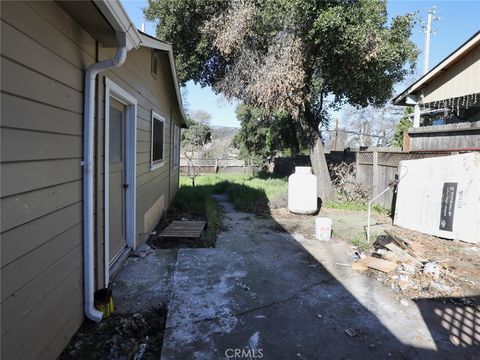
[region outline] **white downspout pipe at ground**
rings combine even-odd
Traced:
[[[94,203],[93,205],[94,193],[93,189],[94,181],[94,137],[95,133],[94,129],[95,119],[95,80],[97,75],[102,71],[121,66],[124,62],[128,51],[125,45],[125,34],[121,33],[123,47],[118,48],[116,56],[108,60],[98,62],[93,64],[86,70],[85,77],[84,100],[84,136],[83,151],[84,155],[82,163],[83,169],[83,232],[84,254],[84,310],[87,317],[91,320],[98,322],[102,320],[103,313],[94,308],[94,227]]]

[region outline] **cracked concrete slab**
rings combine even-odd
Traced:
[[[313,241],[310,233],[296,239],[279,226],[280,220],[258,219],[252,215],[235,211],[225,196],[216,196],[224,210],[224,222],[226,229],[219,235],[216,249],[179,249],[174,273],[162,354],[162,359],[219,359],[240,357],[274,359],[350,359],[383,358],[419,359],[430,358],[473,358],[474,348],[459,349],[444,339],[446,335],[431,328],[422,318],[425,308],[419,309],[412,301],[409,307],[403,307],[390,291],[374,280],[344,267],[337,266],[336,262],[345,260],[347,251],[343,242],[335,240],[325,244]],[[289,219],[283,224],[287,229],[296,221],[313,222],[311,218],[303,217],[298,219]]]

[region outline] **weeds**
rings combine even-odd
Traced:
[[[361,252],[366,251],[370,246],[371,245],[367,243],[366,238],[364,233],[361,233],[354,235],[348,240]]]
[[[181,176],[180,182],[181,187],[177,195],[175,203],[177,207],[184,209],[193,209],[202,211],[203,207],[197,203],[206,201],[204,200],[213,194],[226,193],[237,210],[241,211],[250,212],[260,215],[266,215],[269,211],[269,203],[287,193],[288,186],[287,179],[276,176],[268,176],[263,173],[260,177],[256,176],[226,174],[216,175],[206,175],[197,177],[195,187],[191,186],[191,183],[187,177]]]
[[[222,227],[222,223],[221,212],[217,204],[210,195],[205,200],[205,214],[207,221],[207,226],[206,231],[202,234],[201,239],[202,245],[205,247],[215,247],[216,237],[218,233]]]
[[[214,174],[212,175],[197,176],[194,187],[189,178],[185,176],[181,176],[180,181],[180,188],[176,196],[171,212],[174,214],[181,214],[188,213],[196,217],[207,219],[207,227],[201,238],[202,246],[209,247],[214,247],[217,233],[221,230],[222,225],[221,212],[217,204],[212,198],[213,194],[226,193],[237,210],[254,213],[260,215],[269,215],[269,202],[287,192],[287,182],[285,178],[271,177],[264,175],[260,178],[246,175]]]

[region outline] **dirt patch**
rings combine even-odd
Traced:
[[[163,306],[131,314],[115,314],[105,319],[100,323],[97,324],[90,321],[85,321],[79,330],[59,357],[60,360],[75,359],[87,360],[96,359],[131,359],[158,360],[161,354],[166,318],[166,311]]]
[[[276,219],[287,218],[312,218],[312,215],[308,215],[296,214],[292,213],[285,207],[280,207],[278,208],[273,208],[270,210],[272,215],[272,218]]]
[[[288,202],[288,193],[285,193],[269,201],[268,208],[269,206],[270,211],[272,211],[272,209],[276,209],[287,208]]]
[[[339,209],[322,209],[320,216],[326,216],[333,219],[333,237],[351,243],[351,251],[348,255],[350,260],[349,264],[360,260],[360,256],[372,256],[395,262],[397,266],[394,272],[386,273],[369,268],[365,272],[368,276],[381,282],[402,298],[420,299],[425,298],[450,298],[463,299],[468,302],[470,298],[480,296],[480,246],[463,242],[444,239],[414,231],[393,226],[392,219],[385,214],[377,213],[372,214],[371,242],[367,245],[365,233],[365,226],[367,219],[367,212]],[[412,252],[417,261],[409,263],[400,258],[395,258],[389,249],[383,249],[378,253],[372,245],[379,235],[385,236],[384,230],[392,230],[409,244]],[[287,224],[286,228],[289,232],[301,234],[307,238],[314,239],[314,225],[312,217],[292,214],[285,207],[272,210],[272,216],[280,222],[284,219]],[[424,269],[427,263],[431,263],[429,267],[435,267],[435,274],[430,273]]]

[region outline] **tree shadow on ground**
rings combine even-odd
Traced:
[[[255,219],[250,214],[236,212],[230,203],[223,204],[226,229],[220,234],[216,249],[195,249],[178,252],[175,275],[180,281],[173,281],[162,359],[190,358],[195,354],[213,358],[225,358],[229,349],[242,349],[258,356],[258,350],[262,350],[262,357],[266,359],[444,359],[457,358],[474,359],[476,352],[475,342],[460,349],[437,329],[443,324],[430,315],[438,313],[436,302],[427,300],[417,303],[421,317],[415,309],[405,310],[390,295],[391,303],[382,303],[371,282],[376,281],[359,275],[364,286],[368,286],[372,299],[358,298],[350,291],[295,238],[284,230],[282,225],[271,219]],[[263,191],[239,184],[231,188],[232,193],[246,194],[246,201],[265,201],[266,196]],[[418,333],[432,338],[433,342],[426,343],[427,339],[415,338],[419,327],[424,331]],[[474,335],[479,328],[471,327]],[[229,190],[222,185],[219,190]]]
[[[429,299],[418,299],[414,300],[425,322],[429,327],[431,334],[437,344],[454,344],[457,348],[456,355],[470,356],[476,355],[476,359],[480,357],[480,296],[469,298],[449,298],[449,297]],[[475,353],[472,351],[476,349]]]
[[[171,207],[162,217],[154,229],[154,234],[147,241],[149,245],[155,248],[171,249],[180,248],[196,248],[215,247],[216,237],[222,227],[221,214],[221,210],[213,199],[214,194],[227,194],[236,208],[242,211],[250,212],[262,217],[271,217],[268,198],[264,190],[247,186],[243,184],[231,182],[225,180],[214,184],[190,186],[182,187],[177,194]],[[159,238],[157,235],[161,233],[172,221],[207,221],[206,228],[199,239],[185,238]]]

